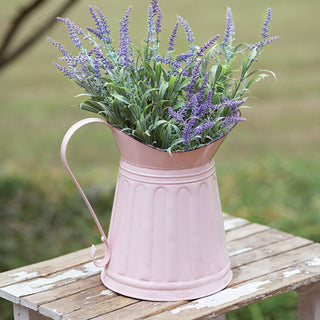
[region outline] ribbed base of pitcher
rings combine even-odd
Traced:
[[[101,274],[101,278],[104,285],[109,289],[120,294],[130,297],[144,300],[157,301],[169,301],[190,300],[207,296],[215,293],[223,289],[228,285],[232,278],[232,272],[230,268],[230,263],[224,269],[212,276],[202,278],[192,281],[170,282],[155,282],[133,279],[118,274],[114,274],[105,268]]]

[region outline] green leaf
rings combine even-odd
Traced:
[[[160,81],[162,71],[162,67],[160,62],[159,61],[156,65],[155,70],[155,82],[158,87],[160,83]]]
[[[169,86],[169,83],[167,82],[162,82],[159,88],[159,99],[163,100],[165,97],[166,92]]]
[[[118,100],[119,101],[128,105],[129,104],[130,104],[129,100],[123,96],[116,93],[112,93],[111,96],[112,96]]]
[[[172,91],[173,91],[176,78],[175,79],[174,75],[171,75],[169,79],[168,90],[170,94]]]
[[[264,74],[260,74],[254,77],[249,81],[248,82],[246,86],[246,88],[249,88],[253,83],[258,82],[264,79],[270,75]]]

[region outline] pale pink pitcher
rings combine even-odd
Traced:
[[[83,198],[96,223],[106,247],[105,257],[99,262],[94,259],[95,247],[92,248],[92,257],[97,266],[103,267],[101,278],[106,287],[121,294],[136,298],[158,301],[188,300],[212,294],[222,289],[231,281],[232,275],[225,236],[218,188],[214,165],[212,158],[222,142],[223,138],[204,147],[190,151],[169,153],[142,143],[104,121],[97,118],[90,118],[78,122],[69,129],[62,142],[61,151],[62,160]],[[69,167],[66,160],[66,150],[68,142],[75,131],[89,123],[101,123],[107,125],[112,131],[121,155],[121,159],[108,236],[107,238],[91,206]]]

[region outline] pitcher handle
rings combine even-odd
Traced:
[[[107,125],[109,128],[109,124],[105,121],[101,119],[97,118],[88,118],[79,121],[70,127],[66,133],[63,139],[61,146],[61,158],[64,165],[67,171],[71,177],[74,183],[91,214],[101,235],[101,240],[106,246],[106,252],[104,258],[98,262],[95,258],[96,248],[93,244],[91,250],[91,257],[94,263],[98,267],[102,267],[106,266],[109,262],[111,254],[111,250],[106,236],[102,227],[91,205],[81,187],[71,170],[68,164],[66,154],[69,141],[75,132],[82,127],[87,124],[94,123],[101,123]]]

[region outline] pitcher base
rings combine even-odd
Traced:
[[[104,285],[109,289],[120,294],[133,298],[152,301],[170,301],[191,300],[207,296],[218,292],[225,288],[230,282],[232,278],[232,272],[230,268],[230,263],[225,268],[213,276],[202,278],[192,281],[170,282],[155,282],[133,279],[117,274],[112,274],[104,268],[101,274],[101,279]]]

